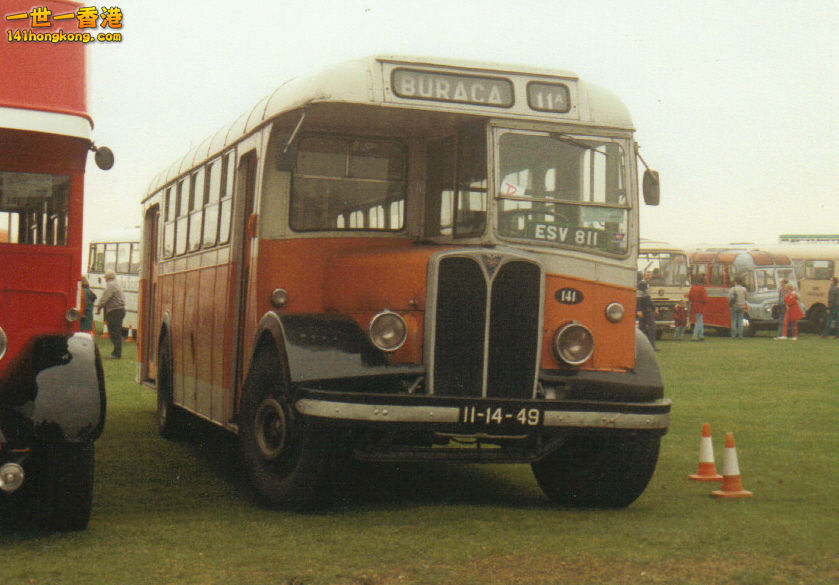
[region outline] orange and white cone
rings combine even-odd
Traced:
[[[103,323],[103,333],[101,337],[105,338],[109,338],[109,333],[108,329],[107,324]]]
[[[689,475],[690,479],[696,481],[719,481],[723,480],[723,476],[716,471],[711,435],[710,424],[705,422],[702,427],[702,435],[700,443],[699,461],[697,473]]]
[[[746,498],[751,497],[753,493],[744,489],[742,485],[736,451],[735,443],[733,433],[726,433],[725,444],[725,448],[723,460],[723,483],[721,489],[712,492],[712,496],[720,498]]]
[[[134,332],[133,328],[129,327],[128,330],[126,341],[129,342],[133,342],[135,341],[134,336]]]

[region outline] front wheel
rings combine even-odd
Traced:
[[[583,434],[571,437],[558,448],[540,460],[532,463],[532,470],[541,489],[552,502],[567,507],[616,508],[626,507],[636,500],[645,489],[655,470],[660,446],[660,436],[649,432],[614,431],[606,433]]]
[[[68,531],[84,530],[87,526],[92,509],[94,478],[94,443],[62,444],[41,448],[33,452],[33,469],[34,475],[30,487],[37,511],[37,521],[42,528],[47,530]]]
[[[266,351],[256,357],[243,390],[240,412],[239,437],[242,454],[251,482],[261,499],[271,505],[294,510],[312,509],[322,505],[326,499],[335,446],[326,432],[319,430],[296,416],[287,394],[278,357]]]

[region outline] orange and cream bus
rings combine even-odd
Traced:
[[[683,249],[666,242],[649,240],[642,238],[640,244],[640,249],[638,259],[638,270],[648,284],[649,290],[656,312],[655,317],[658,337],[665,330],[674,327],[674,310],[677,303],[686,303],[686,297],[690,289],[690,273],[687,253]]]
[[[636,329],[634,316],[640,183],[649,204],[658,202],[658,178],[653,170],[638,177],[633,125],[625,106],[613,95],[566,72],[471,62],[372,57],[337,65],[318,74],[286,82],[230,125],[203,141],[154,179],[144,200],[138,379],[157,385],[159,429],[164,436],[177,435],[186,412],[200,416],[238,434],[245,466],[258,493],[269,503],[294,509],[324,503],[336,457],[375,461],[444,460],[463,462],[528,462],[550,500],[576,506],[626,507],[642,493],[654,470],[670,409],[653,351]]]
[[[793,264],[788,256],[768,252],[764,250],[737,248],[713,248],[705,250],[698,250],[690,254],[691,271],[694,279],[699,278],[706,288],[707,300],[703,320],[705,327],[712,327],[723,333],[731,329],[731,310],[729,304],[729,292],[737,277],[742,277],[744,286],[747,290],[747,310],[744,328],[748,335],[753,335],[760,329],[773,329],[778,327],[777,319],[773,315],[773,307],[777,304],[781,280],[785,279],[797,286]]]
[[[821,333],[824,329],[828,312],[828,296],[831,278],[839,277],[839,245],[836,241],[821,243],[783,243],[782,235],[782,244],[766,247],[767,250],[787,255],[793,262],[800,289],[799,293],[806,312],[806,319],[809,327],[813,332]],[[839,240],[839,236],[832,236],[835,240]],[[820,236],[824,238],[831,236]]]

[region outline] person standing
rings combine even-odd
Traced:
[[[729,302],[731,310],[731,337],[743,339],[743,325],[747,304],[747,291],[743,284],[743,278],[739,276],[735,278],[735,284],[729,293]]]
[[[684,329],[687,323],[687,312],[683,302],[677,302],[674,308],[674,340],[682,341]]]
[[[793,284],[789,283],[786,286],[787,293],[784,299],[785,307],[785,313],[783,325],[783,330],[785,333],[788,329],[788,324],[792,324],[792,334],[790,339],[797,340],[798,330],[798,321],[805,316],[799,304],[799,296]],[[787,339],[784,335],[778,339]]]
[[[839,286],[837,286],[837,278],[833,277],[830,281],[830,286],[828,294],[828,311],[825,326],[822,337],[827,337],[832,324],[834,328],[834,337],[839,339]]]
[[[786,295],[786,285],[788,284],[788,280],[782,277],[778,292],[778,334],[776,339],[786,339],[787,334],[788,332],[784,330],[785,312],[785,304],[784,300]]]
[[[89,332],[93,331],[93,312],[97,296],[90,288],[88,279],[85,277],[81,277],[83,295],[84,297],[84,307],[80,323],[80,331],[85,332]]]
[[[636,313],[640,330],[647,336],[653,348],[657,350],[655,347],[656,329],[655,316],[655,308],[648,290],[647,282],[642,280],[637,284],[636,303]]]
[[[104,310],[105,321],[113,347],[113,351],[110,357],[113,359],[120,359],[122,347],[122,323],[125,316],[125,301],[123,293],[113,270],[107,270],[104,275],[106,285],[101,298],[97,306],[97,314]]]
[[[691,338],[691,341],[704,341],[704,325],[703,320],[704,310],[707,299],[707,293],[701,275],[695,275],[694,282],[689,291],[688,298],[690,305],[691,314],[695,321]]]

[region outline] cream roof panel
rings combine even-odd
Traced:
[[[421,57],[387,56],[371,56],[334,65],[312,75],[288,80],[262,99],[250,110],[187,153],[152,181],[148,192],[154,192],[205,158],[225,150],[273,118],[311,103],[324,102],[356,103],[378,105],[385,104],[385,84],[390,82],[382,79],[383,63],[418,67],[432,67],[439,70],[449,69],[471,73],[484,72],[496,75],[527,76],[542,80],[549,78],[560,79],[576,84],[578,100],[578,118],[562,120],[559,116],[556,121],[592,124],[629,130],[634,128],[628,109],[614,94],[595,85],[580,81],[577,75],[567,71],[497,63]],[[535,119],[550,119],[549,115],[533,111],[530,115]],[[475,109],[487,116],[493,115],[492,109]],[[413,107],[423,108],[421,103]],[[506,112],[497,112],[502,117]],[[446,104],[435,104],[442,107]]]

